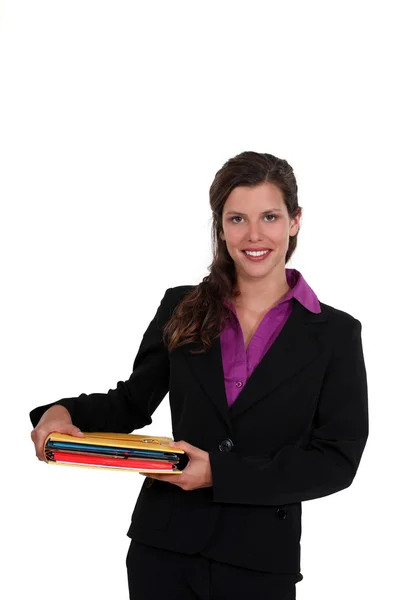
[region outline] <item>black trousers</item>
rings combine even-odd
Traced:
[[[296,596],[295,580],[290,575],[261,572],[215,561],[198,554],[187,555],[153,547],[139,543],[132,539],[126,557],[126,561],[130,600],[200,600],[295,600]]]

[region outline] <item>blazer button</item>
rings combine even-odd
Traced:
[[[219,443],[219,450],[222,452],[228,452],[232,450],[233,444],[232,440],[228,438],[223,440]]]
[[[154,482],[154,479],[150,478],[151,477],[146,477],[145,484],[146,487],[148,488],[152,486]]]
[[[279,508],[278,510],[277,508],[276,514],[277,518],[281,520],[286,518],[287,514],[287,512],[285,508]]]

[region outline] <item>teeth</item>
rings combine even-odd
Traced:
[[[259,252],[247,251],[245,250],[244,252],[249,255],[254,256],[259,256],[267,254],[269,251],[270,250],[264,251],[257,251]]]

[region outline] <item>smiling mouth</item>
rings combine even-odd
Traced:
[[[264,249],[266,250],[253,251],[243,250],[242,252],[246,254],[246,255],[255,256],[260,256],[265,255],[271,252],[271,250],[269,249]]]
[[[245,256],[247,261],[255,263],[260,263],[266,261],[269,257],[271,253],[270,249],[267,251],[263,251],[252,253],[251,253],[244,251],[243,252]]]

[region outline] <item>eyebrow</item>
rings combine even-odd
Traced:
[[[226,212],[226,215],[232,214],[244,216],[248,216],[246,214],[239,211],[231,211],[233,210]],[[278,208],[273,208],[262,212],[261,214],[266,214],[272,212],[282,212],[282,210]]]

